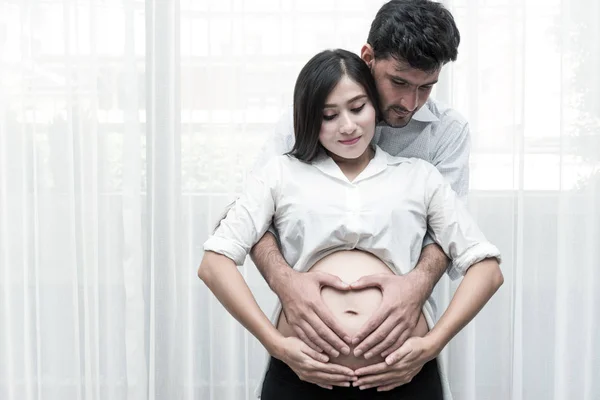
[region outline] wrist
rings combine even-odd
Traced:
[[[427,274],[419,269],[414,269],[407,274],[403,276],[411,281],[411,286],[417,290],[419,297],[420,303],[424,304],[426,300],[430,297],[433,290],[433,287]]]
[[[285,337],[278,332],[278,335],[273,335],[267,343],[264,343],[265,348],[272,357],[282,360],[284,352],[284,341]]]
[[[288,266],[280,266],[280,267],[276,269],[277,273],[272,275],[270,280],[268,282],[269,287],[281,298],[289,286],[288,283],[292,280],[294,276],[297,272]]]
[[[448,340],[442,335],[438,332],[434,328],[425,335],[424,338],[427,342],[427,354],[429,360],[436,358],[442,351],[447,344],[449,340]]]

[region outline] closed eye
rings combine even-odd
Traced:
[[[354,113],[359,113],[364,107],[366,103],[365,103],[360,106],[355,108],[353,108],[350,110]]]

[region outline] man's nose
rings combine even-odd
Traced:
[[[414,111],[417,108],[419,99],[418,92],[418,90],[414,90],[416,91],[411,91],[403,96],[400,103],[405,108],[410,112]]]

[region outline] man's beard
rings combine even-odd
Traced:
[[[387,108],[384,117],[386,124],[392,127],[397,128],[401,128],[406,126],[411,120],[414,113],[409,111],[402,107],[395,105]]]

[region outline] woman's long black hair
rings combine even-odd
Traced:
[[[363,87],[371,103],[376,111],[377,119],[379,119],[379,100],[375,82],[370,70],[366,63],[357,55],[345,50],[337,49],[323,51],[312,57],[302,69],[297,79],[294,91],[293,118],[295,138],[295,143],[289,154],[305,162],[310,162],[315,158],[322,146],[319,141],[319,135],[323,118],[323,111],[326,99],[341,79],[346,76]]]

